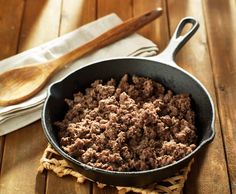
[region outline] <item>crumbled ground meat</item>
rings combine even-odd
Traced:
[[[195,115],[191,107],[191,100],[188,94],[175,94],[158,83],[150,79],[136,76],[129,78],[128,75],[124,75],[118,84],[113,79],[103,84],[101,80],[97,80],[91,84],[91,87],[86,89],[84,94],[80,92],[74,95],[74,100],[66,99],[69,109],[63,121],[59,121],[55,123],[59,130],[59,134],[60,144],[64,151],[76,159],[91,166],[108,170],[119,171],[133,171],[146,170],[156,168],[170,164],[182,158],[193,151],[196,146],[196,138]]]

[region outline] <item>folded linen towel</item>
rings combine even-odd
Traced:
[[[41,115],[41,110],[46,94],[47,86],[56,81],[66,76],[77,69],[86,66],[86,64],[99,60],[116,57],[127,56],[152,56],[157,54],[158,50],[157,46],[149,40],[135,33],[132,35],[107,46],[77,60],[55,75],[40,93],[28,100],[19,104],[6,107],[0,107],[0,136],[4,135],[13,131],[21,128],[39,119]],[[44,62],[55,58],[85,43],[122,22],[118,16],[114,14],[110,14],[95,21],[85,25],[67,34],[42,45],[21,53],[12,57],[0,61],[0,73],[14,67],[37,62]]]

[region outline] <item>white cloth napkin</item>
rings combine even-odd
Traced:
[[[123,39],[79,59],[68,66],[53,77],[45,88],[38,94],[32,98],[22,103],[16,105],[5,107],[0,107],[0,136],[4,135],[27,125],[39,119],[41,115],[41,110],[46,94],[47,86],[53,82],[62,78],[77,69],[82,67],[91,62],[108,58],[127,56],[152,56],[156,54],[158,50],[156,45],[149,40],[137,34],[132,35]],[[40,46],[21,53],[12,57],[0,61],[0,73],[17,66],[39,62],[43,62],[57,57],[81,45],[122,22],[118,16],[114,14],[110,14],[93,22],[83,26],[73,31],[54,40]]]

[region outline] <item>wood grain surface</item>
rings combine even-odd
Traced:
[[[212,97],[216,108],[216,120],[215,124],[216,134],[214,141],[204,150],[199,154],[194,163],[184,189],[184,193],[191,194],[195,193],[202,194],[214,193],[218,194],[225,193],[236,193],[236,115],[236,75],[236,13],[236,0],[197,0],[193,1],[189,0],[122,0],[122,3],[117,3],[118,0],[36,0],[0,0],[0,60],[46,42],[73,30],[102,16],[114,12],[124,20],[160,6],[164,9],[163,15],[158,19],[139,31],[139,33],[155,42],[162,51],[168,43],[170,37],[179,21],[186,16],[193,16],[199,20],[200,28],[191,40],[181,49],[176,58],[177,64],[195,76],[205,85]],[[81,185],[75,182],[74,178],[70,177],[59,178],[52,172],[37,173],[40,158],[46,146],[47,142],[42,130],[41,123],[38,121],[0,138],[0,160],[1,164],[0,183],[0,194],[30,194],[34,193],[43,194],[104,194],[118,193],[114,188],[108,187],[101,190],[94,184],[87,182]]]
[[[210,52],[215,83],[215,87],[217,94],[218,100],[217,98],[218,107],[224,140],[227,160],[228,164],[228,170],[230,182],[232,193],[236,193],[236,105],[235,101],[236,95],[236,1],[230,1],[218,0],[217,3],[213,0],[209,0],[204,2],[204,10],[207,27],[207,32]],[[218,14],[220,9],[222,14]]]
[[[0,45],[4,45],[5,46],[0,46],[0,60],[8,57],[13,55],[17,53],[18,41],[19,34],[23,15],[24,7],[24,1],[22,0],[10,0],[7,2],[3,0],[0,0],[0,26],[1,28],[0,33],[0,37],[4,37],[5,38],[0,38]],[[5,137],[0,137],[0,164],[1,164],[3,151],[4,147],[4,143]],[[16,7],[14,14],[12,15],[10,11],[12,7]]]

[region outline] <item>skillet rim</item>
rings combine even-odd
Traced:
[[[126,175],[135,176],[150,173],[154,173],[159,171],[163,171],[170,168],[182,163],[186,160],[190,159],[196,155],[201,149],[213,140],[216,132],[214,127],[215,119],[215,110],[214,106],[213,101],[209,93],[203,84],[194,76],[188,72],[177,65],[175,66],[156,60],[155,61],[155,56],[150,58],[144,57],[133,57],[129,56],[127,57],[114,57],[101,60],[94,61],[90,63],[84,65],[75,70],[64,77],[50,84],[47,90],[47,96],[45,100],[41,114],[41,121],[44,133],[46,137],[49,142],[59,153],[61,155],[72,163],[81,167],[85,170],[90,170],[98,172],[103,174],[118,175]],[[66,79],[82,69],[93,65],[99,63],[110,61],[114,61],[115,60],[146,60],[155,62],[164,65],[166,65],[177,70],[186,75],[195,81],[203,90],[207,96],[211,106],[211,112],[212,116],[210,128],[211,132],[211,136],[202,141],[191,153],[173,163],[158,168],[150,169],[151,170],[134,171],[124,172],[107,170],[94,167],[90,166],[75,159],[62,150],[57,144],[51,137],[49,133],[47,125],[45,112],[46,112],[48,102],[51,96],[51,92],[55,86],[63,83]],[[50,123],[51,127],[53,125]]]

